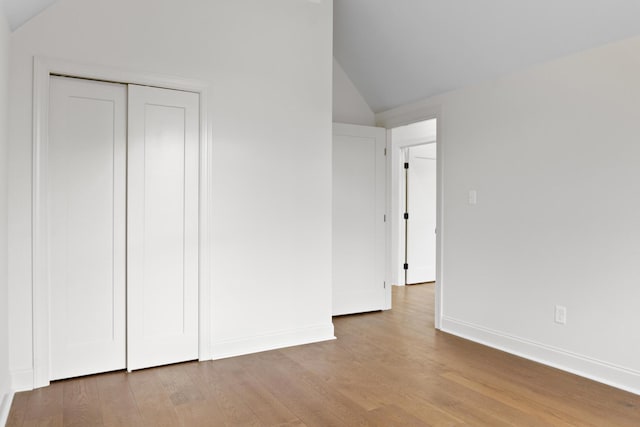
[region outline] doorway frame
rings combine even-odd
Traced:
[[[134,84],[197,93],[199,97],[199,208],[198,301],[199,317],[199,361],[211,360],[211,345],[210,262],[211,244],[210,231],[211,193],[212,149],[212,135],[208,120],[208,101],[209,85],[201,81],[152,73],[132,71],[108,67],[83,64],[43,57],[34,56],[33,63],[32,196],[32,253],[33,389],[50,385],[50,304],[48,244],[47,191],[47,159],[50,77],[54,75],[126,84]]]
[[[387,129],[387,140],[390,153],[387,157],[387,184],[389,189],[387,202],[390,219],[387,224],[388,241],[392,242],[387,247],[388,279],[393,281],[393,267],[398,254],[393,253],[394,243],[391,239],[392,235],[392,229],[398,220],[393,208],[393,185],[394,167],[402,156],[402,149],[394,146],[391,129],[433,119],[436,119],[436,172],[437,180],[436,203],[436,280],[435,289],[434,320],[435,328],[440,330],[442,326],[444,293],[445,287],[443,236],[445,232],[444,213],[444,149],[445,141],[442,122],[441,105],[425,104],[415,104],[409,106],[383,112],[376,115],[376,124]]]
[[[404,178],[404,170],[402,166],[404,162],[408,161],[405,150],[410,148],[436,144],[436,153],[437,151],[437,134],[435,139],[419,139],[402,143],[395,143],[391,140],[392,152],[398,151],[398,157],[396,158],[392,167],[391,176],[392,199],[390,209],[399,216],[399,214],[403,197],[402,193],[406,185]],[[395,215],[391,215],[391,220],[397,220],[395,224],[391,224],[391,237],[394,247],[392,247],[392,260],[391,264],[392,274],[392,282],[397,286],[405,286],[407,283],[396,283],[400,277],[404,275],[405,270],[402,268],[405,256],[405,246],[407,243],[405,235],[406,220]],[[437,166],[437,154],[436,156],[436,168]],[[437,181],[436,183],[436,192],[437,190]],[[396,257],[393,257],[394,252]]]

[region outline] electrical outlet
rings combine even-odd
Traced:
[[[555,308],[555,322],[559,324],[565,325],[567,321],[567,311],[566,307],[558,305],[556,305]]]
[[[476,205],[477,203],[477,191],[475,190],[469,190],[468,197],[468,201],[469,205]]]

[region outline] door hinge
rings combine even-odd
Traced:
[[[386,157],[387,153],[387,148],[384,148],[384,154]]]
[[[410,264],[406,263],[404,265],[404,270],[408,270],[409,269],[409,265]]]
[[[383,286],[386,290],[386,282],[387,281],[383,282]]]
[[[404,164],[404,169],[409,169],[409,164],[410,163],[406,162]]]
[[[405,215],[403,216],[405,220],[408,220],[409,218],[409,213],[407,212],[403,214]]]
[[[384,216],[384,222],[386,222],[386,213]]]

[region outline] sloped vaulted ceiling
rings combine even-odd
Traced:
[[[378,112],[464,86],[503,75],[540,63],[593,47],[640,34],[640,0],[334,0],[334,55],[374,111]],[[0,0],[4,5],[11,28],[15,29],[57,0]]]
[[[640,1],[633,0],[402,0],[334,0],[334,55],[374,111],[378,112],[447,91],[493,78],[593,47],[640,34]]]
[[[11,29],[14,30],[56,1],[57,0],[0,0],[0,2],[4,2],[4,6],[8,21]]]

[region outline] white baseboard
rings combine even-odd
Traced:
[[[10,372],[11,377],[11,381],[12,388],[15,392],[28,391],[34,389],[34,373],[32,369],[25,370],[19,370]]]
[[[259,335],[240,339],[214,342],[212,346],[213,351],[212,360],[220,359],[254,353],[288,347],[330,340],[335,340],[333,323],[304,328],[282,331],[270,334]]]
[[[7,422],[14,394],[13,392],[9,392],[3,396],[0,402],[0,426],[5,426]]]
[[[554,347],[521,338],[448,317],[443,317],[442,321],[441,330],[448,333],[543,364],[569,372],[599,382],[636,394],[640,396],[640,372]]]

